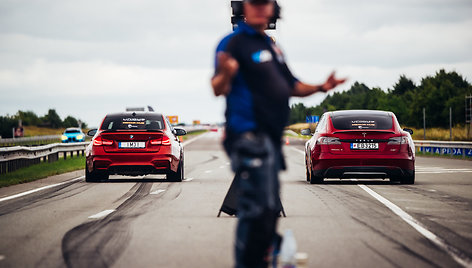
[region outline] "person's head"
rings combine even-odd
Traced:
[[[265,29],[270,20],[274,15],[274,0],[244,0],[244,15],[247,23],[252,26],[256,28],[260,28]]]

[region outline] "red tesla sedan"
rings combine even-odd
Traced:
[[[302,134],[314,136],[305,144],[306,179],[312,184],[322,183],[325,178],[338,178],[342,179],[357,178],[388,178],[392,181],[399,181],[404,184],[414,184],[415,178],[415,148],[411,135],[413,131],[409,129],[402,130],[395,116],[392,112],[365,110],[348,110],[344,111],[326,112],[321,118],[313,135],[309,129],[302,130]]]
[[[166,117],[161,114],[152,112],[127,112],[106,115],[99,129],[89,130],[88,135],[94,137],[86,149],[86,181],[107,180],[112,174],[135,176],[150,174],[166,174],[169,181],[182,181],[184,177],[184,159],[183,148],[177,136],[186,135],[186,131],[178,128],[173,128]]]

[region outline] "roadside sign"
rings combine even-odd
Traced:
[[[178,116],[167,116],[167,117],[169,121],[172,125],[175,125],[179,123],[179,119]]]
[[[319,121],[319,116],[311,115],[313,116],[306,116],[306,123],[318,123]]]

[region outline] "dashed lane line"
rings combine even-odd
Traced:
[[[103,218],[117,210],[105,210],[103,211],[98,213],[94,215],[87,217],[90,219],[98,219]]]
[[[358,186],[384,205],[404,221],[437,246],[444,251],[450,256],[459,264],[465,267],[472,267],[472,260],[459,250],[448,244],[442,239],[429,230],[413,217],[391,202],[365,185],[358,185]],[[303,154],[305,154],[305,152],[293,147],[289,147],[294,150]]]
[[[1,255],[0,256],[0,261],[4,260],[5,258],[5,256]]]
[[[85,177],[83,176],[77,178],[60,183],[55,184],[42,187],[28,191],[10,196],[2,198],[0,198],[0,202],[3,202],[9,200],[15,199],[21,197],[38,192],[44,190],[60,186],[66,184],[78,181],[83,179]]]
[[[150,193],[152,195],[157,195],[161,193],[166,191],[167,190],[159,189],[155,191]]]

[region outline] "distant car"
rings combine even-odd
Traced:
[[[61,138],[62,143],[80,142],[84,142],[85,140],[85,135],[80,128],[67,128],[62,135]]]
[[[392,181],[398,181],[404,184],[415,184],[415,148],[411,135],[414,131],[407,129],[402,130],[395,115],[391,112],[367,110],[349,110],[345,111],[328,112],[323,115],[311,139],[306,143],[305,150],[306,178],[311,184],[323,183],[324,178],[338,178],[342,179],[357,178],[388,178]],[[310,135],[310,129],[302,130],[302,134]]]
[[[126,112],[122,113],[109,114],[104,119],[99,129],[89,130],[88,135],[94,137],[86,149],[86,181],[106,180],[113,174],[133,176],[152,174],[166,174],[169,181],[182,181],[184,177],[184,157],[183,148],[178,137],[186,134],[185,129],[173,128],[166,117],[159,113],[151,112]]]

